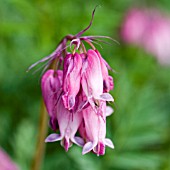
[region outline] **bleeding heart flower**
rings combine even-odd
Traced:
[[[114,148],[114,146],[111,140],[107,138],[105,138],[106,136],[106,103],[104,102],[100,102],[100,108],[102,112],[102,117],[101,114],[96,114],[91,106],[83,110],[83,116],[84,120],[85,128],[87,139],[88,142],[84,145],[82,154],[85,154],[91,151],[92,150],[98,155],[104,155],[105,151],[105,145],[110,146],[108,147]]]
[[[60,134],[54,134],[56,133],[51,134],[47,137],[45,141],[48,142],[53,142],[61,140],[61,145],[65,148],[66,152],[72,144],[72,142],[80,146],[83,146],[84,142],[84,141],[81,137],[75,136],[76,133],[82,121],[82,114],[81,114],[77,112],[71,112],[67,109],[65,107],[61,98],[60,98],[58,103],[56,109],[57,118],[60,132]]]
[[[93,108],[94,109],[95,109],[95,105],[99,103],[100,100],[105,101],[114,101],[113,97],[108,93],[103,93],[103,74],[106,75],[106,73],[104,69],[106,69],[103,65],[103,73],[102,75],[102,70],[100,58],[99,57],[95,50],[88,50],[86,59],[84,61],[82,69],[82,78],[81,82],[83,90],[83,91],[87,97],[87,99]],[[103,62],[102,64],[104,64]]]
[[[52,68],[46,71],[41,80],[41,84],[42,94],[46,108],[50,118],[50,124],[53,130],[59,132],[50,134],[46,139],[45,142],[50,142],[61,141],[61,144],[67,152],[73,143],[83,147],[83,154],[92,151],[99,155],[103,155],[105,152],[105,146],[114,147],[110,139],[106,139],[106,116],[109,116],[114,110],[105,104],[108,101],[114,101],[109,92],[114,86],[112,77],[109,75],[108,70],[111,69],[107,62],[102,57],[93,44],[94,41],[99,42],[101,38],[105,38],[113,40],[112,38],[105,36],[81,36],[85,31],[89,29],[92,23],[95,9],[92,14],[92,19],[88,27],[75,35],[68,35],[63,38],[53,53],[37,62],[28,68],[31,69],[38,64],[44,62],[48,62],[44,69]],[[88,43],[91,47],[87,52],[85,44],[83,43]],[[78,129],[80,135],[77,135]],[[66,49],[71,46],[70,50]],[[101,42],[106,42],[102,40]]]
[[[77,53],[73,54],[68,54],[64,60],[64,69],[63,73],[64,73],[63,87],[64,95],[62,97],[64,104],[65,108],[67,108],[69,110],[73,109],[73,108],[75,104],[75,98],[79,91],[80,87],[80,76],[82,65],[82,60],[81,56]]]
[[[61,93],[62,89],[61,90],[62,82],[63,72],[60,70],[55,71],[53,70],[49,70],[47,71],[46,71],[41,80],[41,84],[42,94],[44,100],[45,106],[46,104],[47,111],[50,117],[50,124],[53,130],[55,131],[57,127],[56,122],[57,124],[56,115],[56,108],[55,110],[58,100],[58,99]]]
[[[100,61],[101,68],[103,80],[103,92],[107,92],[106,93],[113,89],[114,87],[113,79],[110,75],[109,77],[108,70],[108,66],[109,66],[107,62],[104,60],[99,52],[100,51],[95,50],[95,51],[97,54]]]

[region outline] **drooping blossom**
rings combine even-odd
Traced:
[[[62,85],[63,72],[60,70],[55,71],[50,69],[44,74],[41,80],[41,86],[43,98],[46,106],[47,111],[50,117],[50,124],[53,130],[56,130],[57,126],[56,124],[57,124],[56,112],[56,108],[57,102],[59,99],[60,94],[62,91],[61,87]]]
[[[101,103],[100,101],[100,105],[98,109],[100,109],[102,113],[102,116],[98,114],[96,114],[91,106],[90,106],[82,111],[83,113],[84,122],[86,134],[86,138],[87,142],[84,146],[83,148],[83,152],[81,153],[85,154],[91,151],[92,150],[98,155],[104,155],[105,153],[105,145],[110,147],[113,148],[114,148],[114,146],[110,139],[105,138],[106,136],[106,102],[102,101]]]
[[[111,76],[110,77],[108,71],[109,67],[108,63],[103,59],[100,53],[96,50],[95,51],[97,54],[99,58],[101,67],[102,74],[103,80],[103,92],[107,93],[108,92],[114,88],[113,79]]]
[[[126,16],[124,22],[123,21],[121,32],[122,38],[125,42],[135,44],[138,46],[142,47],[148,52],[154,55],[158,60],[161,64],[170,64],[170,47],[169,49],[170,43],[170,17],[166,15],[161,13],[160,11],[153,9],[137,9],[137,8],[129,11]]]
[[[19,170],[18,166],[14,163],[6,152],[1,148],[0,149],[0,170]]]
[[[87,98],[93,109],[95,109],[97,113],[97,111],[95,108],[95,106],[100,100],[105,101],[113,101],[113,100],[112,96],[108,93],[103,93],[104,89],[103,83],[105,77],[103,77],[102,70],[103,72],[101,62],[99,57],[95,50],[90,49],[90,50],[87,51],[86,58],[84,61],[82,69],[82,80],[81,82],[83,90]]]
[[[65,107],[66,108],[70,110],[74,107],[75,103],[75,98],[79,91],[80,87],[80,80],[81,76],[80,76],[82,65],[82,59],[80,55],[81,54],[76,53],[74,54],[69,54],[65,57],[64,62],[64,74],[63,87],[64,95],[62,96],[64,105]]]
[[[112,141],[106,137],[106,116],[110,116],[113,111],[111,107],[107,106],[107,102],[111,102],[115,101],[109,92],[114,88],[113,78],[109,74],[108,70],[112,68],[108,64],[102,57],[100,53],[92,43],[98,41],[99,43],[101,38],[111,39],[110,37],[104,36],[81,36],[85,31],[91,27],[95,9],[92,15],[92,19],[89,26],[87,28],[75,35],[66,35],[60,43],[57,48],[53,53],[34,64],[28,69],[30,69],[40,63],[47,61],[45,69],[48,68],[43,75],[41,81],[42,96],[50,119],[50,125],[54,133],[50,134],[46,139],[45,142],[51,142],[60,141],[65,150],[68,151],[73,144],[83,147],[82,155],[92,151],[98,155],[104,155],[105,151],[105,145],[114,148]],[[86,49],[84,43],[90,44],[90,49]],[[67,49],[70,45],[70,50]],[[69,46],[66,45],[70,42]]]
[[[56,109],[56,113],[55,113],[57,118],[60,132],[60,134],[58,134],[54,133],[50,135],[46,138],[46,142],[52,142],[61,140],[61,143],[63,147],[64,147],[67,152],[70,146],[71,146],[72,142],[80,146],[83,146],[84,142],[82,138],[75,135],[82,121],[82,119],[83,115],[77,112],[71,112],[66,108],[65,107],[63,103],[61,96],[57,104]]]

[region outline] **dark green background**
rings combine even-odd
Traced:
[[[107,148],[104,156],[98,157],[92,153],[82,156],[81,153],[82,149],[74,145],[67,154],[58,142],[47,144],[46,151],[42,167],[43,170],[52,170],[56,169],[71,170],[150,170],[170,170],[170,67],[160,65],[155,58],[141,49],[130,45],[125,45],[120,38],[120,27],[127,10],[133,5],[141,6],[154,7],[167,12],[170,8],[170,0],[152,1],[143,1],[121,0],[91,1],[75,0],[71,1],[65,0],[6,0],[1,0],[0,3],[0,146],[4,148],[12,158],[21,168],[21,170],[28,170],[30,167],[30,163],[35,151],[39,120],[39,108],[41,99],[40,82],[41,70],[33,75],[34,69],[26,73],[27,68],[33,63],[52,52],[62,37],[68,34],[75,34],[86,27],[89,23],[92,11],[97,4],[101,5],[97,9],[92,27],[83,35],[107,35],[119,41],[120,45],[115,44],[111,45],[102,45],[103,49],[98,46],[98,50],[109,63],[116,73],[109,73],[114,77],[115,89],[111,92],[115,99],[115,103],[112,105],[115,111],[111,116],[107,118],[107,137],[111,138],[116,146],[114,150]]]

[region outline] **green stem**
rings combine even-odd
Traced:
[[[33,159],[32,162],[31,170],[39,170],[41,166],[41,163],[43,159],[45,150],[45,142],[44,142],[47,132],[48,118],[45,106],[43,101],[42,100],[40,114],[39,130],[38,133],[39,131],[38,138],[36,148],[35,154]]]

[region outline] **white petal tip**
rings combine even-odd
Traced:
[[[114,146],[111,140],[107,138],[105,140],[105,145],[106,145],[111,148],[114,149]]]
[[[83,155],[91,151],[94,147],[94,146],[92,142],[88,142],[84,145],[83,149],[82,154]]]
[[[62,137],[58,134],[52,133],[54,134],[50,134],[45,140],[46,144],[48,142],[53,142],[61,140]]]

